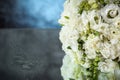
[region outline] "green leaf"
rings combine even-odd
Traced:
[[[97,3],[93,3],[91,6],[92,9],[96,9],[100,7],[99,6]]]
[[[64,18],[69,19],[69,17],[68,16],[64,16]]]
[[[69,80],[76,80],[71,78],[70,78]]]
[[[72,49],[69,45],[67,48],[68,49]]]
[[[98,16],[95,16],[94,19],[96,23],[97,24],[98,24],[98,20],[99,20]]]
[[[91,5],[89,4],[88,3],[88,2],[84,5],[84,9],[87,11],[91,9]]]
[[[80,37],[77,41],[78,43],[78,50],[83,50],[84,52],[83,45],[85,43],[83,40],[82,41]]]
[[[85,0],[81,2],[79,6],[79,10],[78,13],[81,14],[82,14],[83,11],[86,4],[87,2],[88,4],[87,0]]]
[[[60,24],[60,26],[64,26],[64,24]]]

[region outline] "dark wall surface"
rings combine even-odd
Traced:
[[[59,41],[58,36],[59,30],[48,30],[30,29],[11,29],[7,30],[7,29],[5,30],[0,30],[0,80],[63,80],[60,73],[60,68],[62,64],[62,59],[64,55],[64,53],[61,49],[61,44]]]

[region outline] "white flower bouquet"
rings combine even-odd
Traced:
[[[65,80],[120,80],[120,0],[66,0],[64,4],[64,10],[59,21],[59,23],[63,26],[60,32],[60,39],[62,43],[62,48],[65,52],[66,54],[63,60],[63,65],[61,68],[61,73],[64,79]]]

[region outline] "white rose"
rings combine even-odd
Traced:
[[[119,55],[119,51],[118,53],[119,49],[116,48],[119,46],[115,45],[112,45],[107,42],[103,43],[101,43],[102,45],[100,51],[103,57],[105,58],[114,59],[118,57]]]
[[[95,36],[92,34],[88,37],[88,41],[87,39],[84,45],[85,49],[85,53],[86,53],[88,58],[91,59],[95,59],[97,54],[96,55],[96,51],[98,51],[100,46],[99,37]]]
[[[106,62],[99,62],[98,65],[98,70],[100,70],[102,72],[114,72],[115,69],[119,69],[119,67],[118,63],[115,62],[109,59],[108,59],[106,60],[104,61]]]
[[[106,5],[102,10],[101,8],[101,12],[100,10],[102,16],[105,21],[106,22],[110,23],[113,22],[120,17],[120,7],[118,7],[118,5],[113,4],[110,4]]]

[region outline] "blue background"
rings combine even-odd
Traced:
[[[0,27],[5,28],[22,28],[20,27],[25,28],[25,27],[34,28],[60,28],[60,27],[58,23],[58,19],[60,18],[60,15],[63,10],[63,4],[65,0],[0,0]]]
[[[62,65],[62,61],[64,54],[64,53],[61,48],[61,44],[59,40],[59,33],[60,27],[57,21],[60,17],[60,15],[63,10],[63,6],[64,0],[0,0],[0,28],[8,28],[7,29],[0,29],[0,34],[0,80],[63,80],[61,75],[60,68]],[[19,29],[19,28],[23,28],[24,29]],[[25,29],[25,28],[29,28],[30,29]],[[9,28],[11,28],[13,29],[8,29]],[[35,28],[37,29],[32,29]]]

